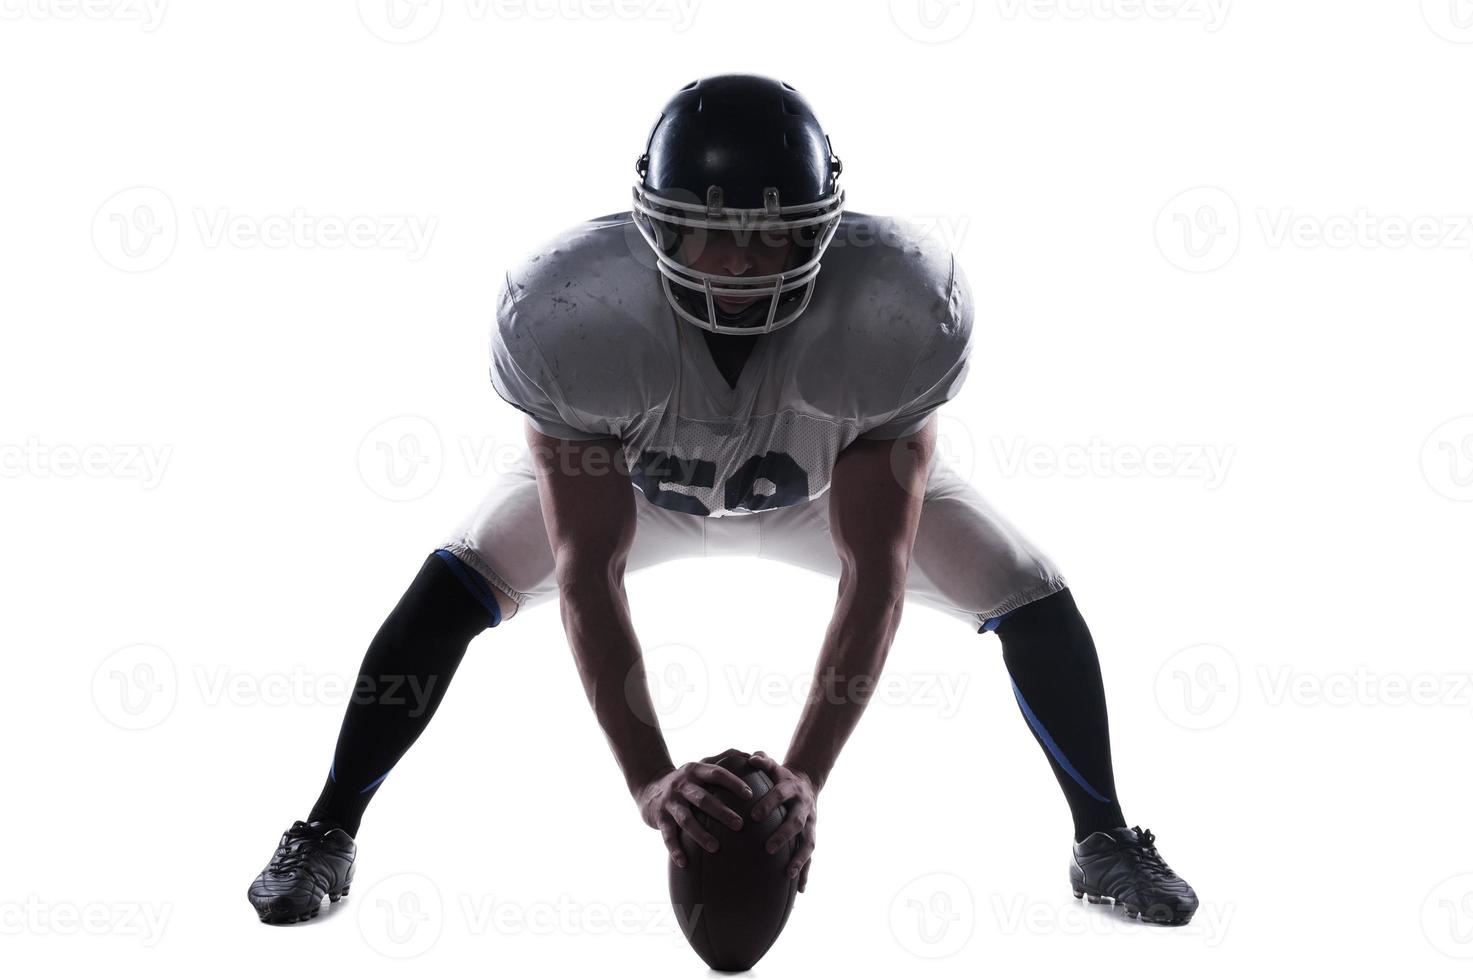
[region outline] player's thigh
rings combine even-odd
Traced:
[[[1048,556],[1001,516],[974,487],[937,456],[929,478],[907,579],[907,601],[940,610],[980,630],[996,617],[1065,587],[1065,580]],[[840,567],[830,531],[827,495],[811,502],[761,513],[761,556],[837,577]]]
[[[529,452],[517,455],[509,467],[494,479],[483,499],[438,547],[451,552],[482,576],[497,595],[506,620],[519,610],[543,603],[556,595],[555,567]],[[700,519],[651,505],[631,483],[630,490],[636,509],[636,531],[626,568],[632,571],[670,559],[700,555],[702,545]]]
[[[1019,607],[1066,588],[1066,580],[1051,558],[1006,519],[974,486],[938,457],[933,464],[914,544],[908,593],[990,629],[989,622]]]

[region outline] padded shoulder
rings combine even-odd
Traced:
[[[837,325],[837,341],[848,371],[865,377],[873,394],[864,437],[895,438],[917,430],[935,408],[954,397],[967,374],[974,314],[971,289],[951,250],[938,233],[891,218],[852,213],[846,219],[824,259],[821,279],[828,321]]]
[[[640,261],[643,242],[624,216],[615,215],[584,222],[546,242],[508,270],[500,287],[491,344],[493,385],[502,398],[527,413],[536,428],[568,439],[618,435],[622,424],[642,411],[640,393],[672,365],[654,331],[665,318],[655,316],[663,302],[652,267]]]

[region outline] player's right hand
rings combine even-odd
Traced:
[[[715,852],[719,845],[718,839],[703,827],[691,810],[699,809],[713,816],[737,832],[742,828],[742,818],[707,789],[708,785],[723,787],[744,800],[752,799],[752,790],[740,777],[721,766],[706,762],[690,762],[655,777],[638,792],[636,799],[642,818],[646,824],[660,831],[672,861],[678,867],[686,867],[687,859],[681,845],[682,830],[708,852]]]

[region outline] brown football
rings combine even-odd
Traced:
[[[710,787],[713,793],[743,818],[743,829],[735,832],[708,813],[692,810],[699,822],[720,841],[718,851],[710,854],[683,832],[680,839],[689,863],[681,869],[667,858],[671,899],[678,921],[691,946],[714,971],[733,972],[748,970],[769,950],[785,927],[797,893],[797,879],[789,877],[786,869],[797,848],[793,841],[771,854],[766,851],[766,841],[785,819],[786,806],[778,806],[760,822],[750,820],[750,806],[773,787],[767,773],[750,765],[749,754],[735,749],[704,759],[732,771],[754,790],[751,801],[743,801],[722,787]]]

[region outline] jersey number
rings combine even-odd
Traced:
[[[772,451],[750,458],[725,481],[723,488],[725,510],[761,511],[800,503],[808,498],[809,481],[806,471],[786,452]],[[715,461],[679,458],[665,453],[645,450],[631,472],[631,479],[641,490],[649,501],[665,508],[698,516],[708,516],[710,511],[695,495],[661,487],[661,483],[694,488],[713,488],[716,469]]]

